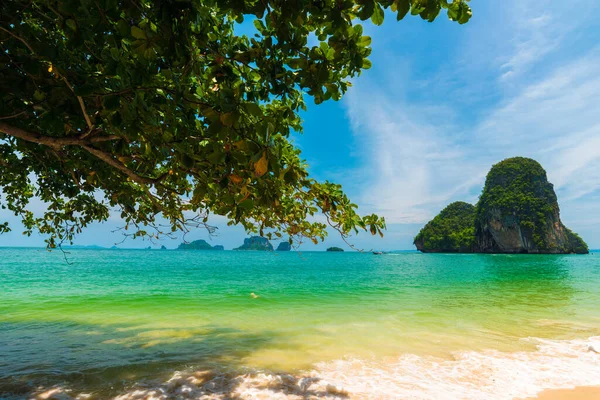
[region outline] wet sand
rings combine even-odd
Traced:
[[[544,391],[538,396],[529,400],[600,400],[600,387],[580,387],[573,389],[551,390]]]

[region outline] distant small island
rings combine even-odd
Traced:
[[[244,244],[239,247],[233,250],[243,250],[264,251],[274,251],[273,247],[269,240],[263,237],[257,236],[253,236],[244,240]]]
[[[585,254],[589,252],[587,244],[575,233],[564,226],[560,219],[560,212],[557,197],[544,169],[537,161],[522,157],[514,157],[502,161],[492,167],[487,176],[484,188],[476,206],[462,202],[455,202],[445,208],[421,230],[414,240],[417,249],[423,252],[454,253],[496,253],[565,254],[572,253]]]
[[[344,252],[344,250],[342,248],[338,247],[330,247],[325,251],[330,252]]]
[[[291,251],[291,244],[287,241],[283,242],[280,242],[276,250],[277,251]]]
[[[178,246],[177,250],[224,250],[224,247],[220,245],[212,246],[209,244],[204,240],[196,240],[189,243],[182,243]]]

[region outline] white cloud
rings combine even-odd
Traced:
[[[504,80],[514,78],[524,72],[533,64],[557,47],[560,39],[560,34],[551,32],[552,27],[557,26],[552,22],[553,18],[548,13],[522,20],[518,20],[515,37],[512,44],[515,50],[501,66],[502,73],[499,79]]]
[[[533,157],[542,163],[559,192],[564,198],[575,199],[600,188],[600,176],[597,172],[600,168],[600,116],[595,105],[600,104],[600,55],[594,51],[589,55],[558,68],[541,81],[524,87],[521,92],[489,115],[475,130],[474,139],[481,149],[490,149],[491,154],[503,157],[517,154]]]
[[[584,219],[578,212],[578,200],[600,191],[600,114],[597,106],[600,102],[600,53],[592,49],[586,56],[566,62],[542,76],[528,75],[529,80],[521,79],[512,94],[495,104],[475,122],[460,125],[453,116],[461,111],[445,99],[435,108],[415,102],[411,104],[393,88],[365,80],[358,82],[346,99],[347,108],[365,163],[362,202],[386,217],[390,223],[426,222],[451,200],[475,201],[489,167],[504,158],[515,156],[531,157],[541,162],[555,186],[562,205],[572,207],[575,212],[563,213],[575,223]],[[587,213],[587,220],[595,218],[600,223],[600,204],[588,204],[580,211]],[[398,78],[410,81],[410,75]]]
[[[405,103],[396,101],[388,96],[384,92],[369,85],[364,86],[359,84],[348,96],[347,102],[349,115],[367,166],[361,175],[366,177],[361,203],[385,215],[389,223],[408,223],[421,222],[431,216],[431,208],[439,206],[457,194],[466,192],[475,180],[481,179],[472,165],[465,165],[461,162],[467,155],[461,147],[455,144],[450,134],[454,129],[451,124],[447,125],[437,115],[451,115],[453,110],[444,108],[412,107]],[[459,183],[458,176],[467,177]]]

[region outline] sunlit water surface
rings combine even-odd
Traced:
[[[118,395],[144,380],[167,380],[175,371],[205,369],[243,372],[260,371],[319,374],[359,396],[385,389],[379,398],[403,392],[412,398],[436,398],[435,393],[463,390],[457,383],[479,381],[477,386],[502,384],[494,374],[509,376],[520,362],[533,374],[517,395],[537,392],[540,388],[578,384],[600,384],[600,357],[586,347],[600,336],[600,260],[599,256],[509,255],[442,255],[407,253],[380,255],[356,253],[276,253],[213,251],[71,250],[66,263],[60,251],[0,248],[0,395],[24,396],[37,388],[60,384],[102,397]],[[364,383],[376,375],[380,386]],[[490,386],[484,397],[503,389]],[[481,365],[498,370],[481,372]],[[465,373],[457,378],[457,368]]]

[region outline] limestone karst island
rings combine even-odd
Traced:
[[[445,208],[419,232],[413,241],[419,251],[432,253],[491,253],[566,254],[570,253],[585,254],[589,252],[587,244],[561,222],[558,200],[552,184],[547,179],[546,172],[538,162],[529,158],[516,157],[503,160],[493,166],[487,175],[484,188],[476,206],[463,202],[454,202]]]

